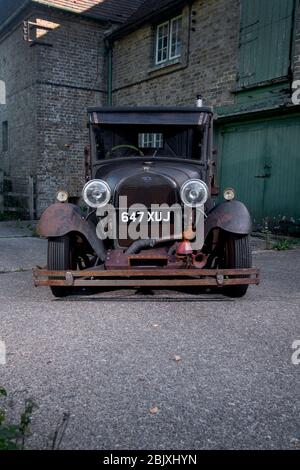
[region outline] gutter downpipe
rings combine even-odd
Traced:
[[[111,107],[112,105],[112,76],[113,72],[112,51],[112,44],[111,42],[107,40],[105,46],[106,53],[107,59],[107,105]]]

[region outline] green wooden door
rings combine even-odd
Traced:
[[[295,0],[241,0],[241,18],[239,52],[239,62],[238,85],[244,87],[277,78],[288,76],[290,64],[290,51],[292,35],[292,28]]]
[[[268,217],[276,221],[283,217],[300,219],[300,116],[289,119],[285,118],[262,121],[252,122],[224,127],[220,135],[221,155],[219,169],[219,177],[221,188],[232,187],[236,189],[238,199],[244,202],[248,207],[256,223],[260,224],[263,218]]]

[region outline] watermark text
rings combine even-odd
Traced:
[[[5,365],[6,363],[6,347],[5,342],[0,340],[0,365]]]
[[[293,348],[294,352],[292,355],[292,364],[296,366],[300,365],[300,340],[295,340],[292,345],[292,350]]]

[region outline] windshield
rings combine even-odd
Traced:
[[[131,157],[173,157],[201,160],[203,145],[203,127],[190,128],[178,126],[161,126],[157,128],[141,126],[105,126],[93,125],[92,130],[92,137],[94,141],[95,156],[97,160]]]

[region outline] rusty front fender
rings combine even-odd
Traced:
[[[98,257],[103,261],[106,259],[106,252],[104,246],[103,241],[98,238],[96,234],[96,226],[90,221],[85,219],[80,209],[75,205],[67,203],[55,203],[48,207],[43,213],[37,225],[37,231],[40,236],[47,238],[64,236],[70,233],[75,232],[82,234],[94,250]]]
[[[234,200],[234,201],[225,202],[220,204],[210,211],[207,218],[205,222],[205,238],[210,233],[212,229],[219,228],[223,230],[234,234],[241,235],[249,235],[252,231],[252,223],[250,215],[248,210],[244,204],[238,201]]]

